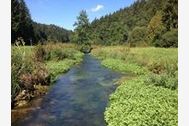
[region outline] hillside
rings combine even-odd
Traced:
[[[177,41],[179,40],[174,40],[177,38],[178,20],[178,0],[157,0],[143,0],[139,0],[135,2],[130,6],[122,9],[121,9],[111,14],[107,15],[104,16],[99,19],[96,19],[91,23],[89,31],[91,31],[90,33],[90,37],[93,43],[100,44],[110,45],[126,43],[126,42],[130,42],[132,46],[141,45],[149,45],[164,47],[169,47],[173,46],[176,47],[177,45]],[[168,41],[167,44],[163,44],[162,41]],[[176,35],[176,36],[177,37],[173,38],[172,37]],[[172,44],[168,44],[170,43],[170,40]]]
[[[51,24],[50,25],[38,23],[37,22],[33,22],[33,26],[35,35],[35,41],[39,42],[43,42],[49,40],[47,41],[60,42],[67,42],[69,41],[69,37],[71,33],[72,32],[61,27]]]

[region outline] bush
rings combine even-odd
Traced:
[[[144,83],[145,77],[141,77],[134,80],[128,80],[124,82],[117,88],[115,93],[110,96],[110,106],[107,107],[105,114],[105,119],[108,125],[109,126],[177,126],[178,120],[177,113],[178,115],[178,98],[177,91],[151,85],[147,85]]]
[[[176,70],[175,74],[172,75],[170,74],[165,73],[161,74],[152,74],[154,73],[149,74],[147,80],[146,78],[146,83],[148,84],[152,84],[156,86],[161,86],[167,88],[172,89],[174,90],[178,88],[178,77],[177,72]]]
[[[129,35],[128,41],[132,47],[134,47],[138,45],[145,45],[146,41],[147,33],[147,28],[143,27],[135,27]]]
[[[42,62],[46,59],[45,58],[46,53],[45,48],[41,45],[37,45],[34,50],[35,58],[37,61]]]
[[[173,47],[178,47],[178,30],[172,30],[167,32],[161,36],[160,40],[156,40],[155,45],[155,46],[160,47],[166,47],[164,48]]]

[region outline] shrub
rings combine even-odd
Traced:
[[[45,59],[45,55],[46,57],[47,53],[44,47],[45,46],[39,45],[37,45],[34,50],[35,58],[34,56],[35,60],[36,60],[40,62],[43,62]]]
[[[162,37],[158,40],[156,40],[155,45],[155,46],[162,47],[167,47],[165,48],[172,47],[178,47],[178,30],[173,30],[169,31],[162,35]]]
[[[152,84],[156,86],[160,86],[171,89],[177,89],[178,87],[178,76],[176,71],[174,75],[164,73],[162,74],[152,74],[148,75],[148,79],[147,77],[146,82],[148,84]]]
[[[140,44],[141,45],[145,45],[147,36],[147,28],[143,27],[135,27],[129,35],[128,41],[132,47],[136,47],[135,46]]]

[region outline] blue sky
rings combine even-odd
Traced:
[[[73,25],[76,20],[76,18],[81,10],[86,10],[89,17],[89,20],[92,21],[95,17],[98,18],[102,16],[113,12],[120,9],[121,8],[128,6],[134,2],[136,0],[25,0],[26,3],[28,8],[29,8],[32,19],[37,22],[41,23],[50,24],[54,24],[63,27],[67,29],[72,30],[74,29]]]

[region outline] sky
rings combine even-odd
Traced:
[[[132,4],[135,0],[25,0],[26,4],[29,9],[31,16],[33,20],[39,23],[50,24],[54,24],[61,27],[65,28],[69,30],[73,30],[74,29],[73,25],[76,20],[76,18],[81,10],[86,10],[88,15],[89,19],[90,22],[96,18],[100,18],[100,17],[118,10],[122,8],[126,7]]]

